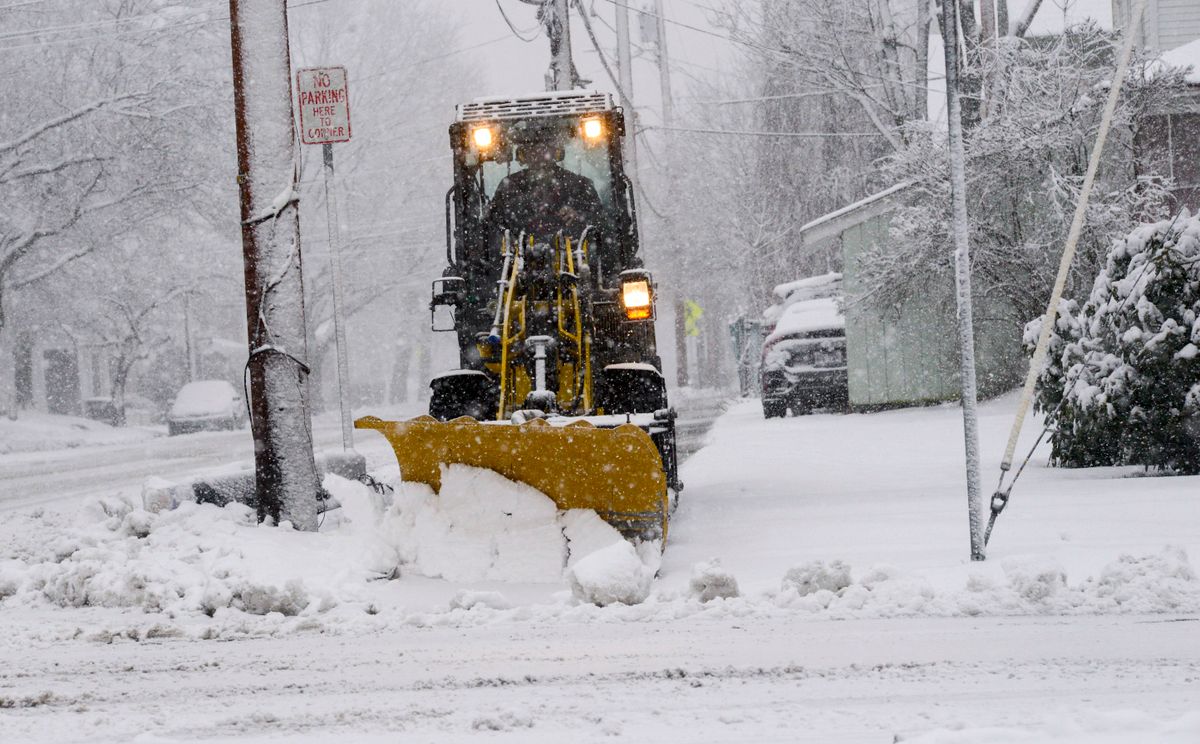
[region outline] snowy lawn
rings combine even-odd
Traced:
[[[747,595],[779,588],[786,569],[818,561],[843,560],[855,581],[887,579],[909,584],[916,594],[867,597],[866,612],[971,613],[1200,610],[1200,586],[1193,571],[1200,552],[1200,477],[1143,477],[1139,468],[1070,470],[1045,467],[1049,447],[1042,445],[1014,490],[1009,506],[997,523],[986,563],[970,563],[960,410],[952,406],[850,415],[822,415],[764,421],[757,401],[742,402],[716,423],[707,446],[684,467],[685,492],[664,558],[662,587],[682,587],[695,563],[716,557],[740,582]],[[992,494],[1016,399],[1009,395],[980,408],[985,493]],[[1022,457],[1035,440],[1041,421],[1027,424],[1019,451]],[[832,609],[853,610],[852,605],[825,597]]]

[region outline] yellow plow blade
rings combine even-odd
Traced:
[[[356,420],[356,428],[377,430],[390,441],[399,463],[402,480],[429,484],[435,491],[440,490],[440,465],[459,464],[489,469],[541,491],[563,509],[590,509],[628,536],[666,536],[668,511],[667,479],[660,454],[648,434],[636,425],[626,423],[611,429],[598,428],[583,420],[556,427],[539,418],[524,424],[482,423],[466,417],[446,422],[423,416],[407,421],[385,421],[371,416]]]

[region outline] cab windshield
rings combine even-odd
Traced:
[[[591,180],[603,205],[607,208],[611,207],[612,187],[608,142],[597,144],[585,144],[579,137],[571,137],[564,144],[565,155],[559,165],[572,172],[586,177]],[[493,197],[501,181],[509,175],[525,169],[516,158],[516,144],[509,144],[505,153],[500,153],[498,158],[484,161],[481,168],[482,179],[484,192],[489,200]]]

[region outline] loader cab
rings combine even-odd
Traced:
[[[624,115],[608,94],[581,91],[547,93],[511,99],[483,99],[459,106],[457,120],[449,129],[454,162],[454,185],[446,197],[448,274],[464,277],[468,294],[492,292],[500,264],[500,248],[487,223],[489,208],[503,180],[527,168],[522,151],[531,146],[543,145],[555,148],[557,165],[590,181],[602,205],[599,222],[589,234],[594,250],[593,276],[601,287],[616,287],[621,271],[639,267],[636,216],[631,186],[623,167],[621,144],[625,131]]]

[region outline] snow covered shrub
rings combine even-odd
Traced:
[[[822,561],[814,561],[789,569],[782,580],[782,590],[792,589],[800,596],[806,596],[821,591],[838,592],[852,584],[850,566],[839,560],[835,560],[827,565]]]
[[[1065,466],[1140,464],[1183,473],[1200,473],[1200,351],[1200,219],[1184,214],[1176,219],[1142,226],[1114,244],[1085,305],[1075,314],[1070,306],[1053,334],[1053,363],[1042,376],[1039,404],[1056,426],[1052,439],[1054,461]],[[1026,340],[1036,339],[1036,322],[1029,327]]]
[[[694,565],[689,585],[689,594],[703,603],[718,598],[728,599],[738,597],[740,593],[736,578],[730,573],[721,567],[718,558]]]

